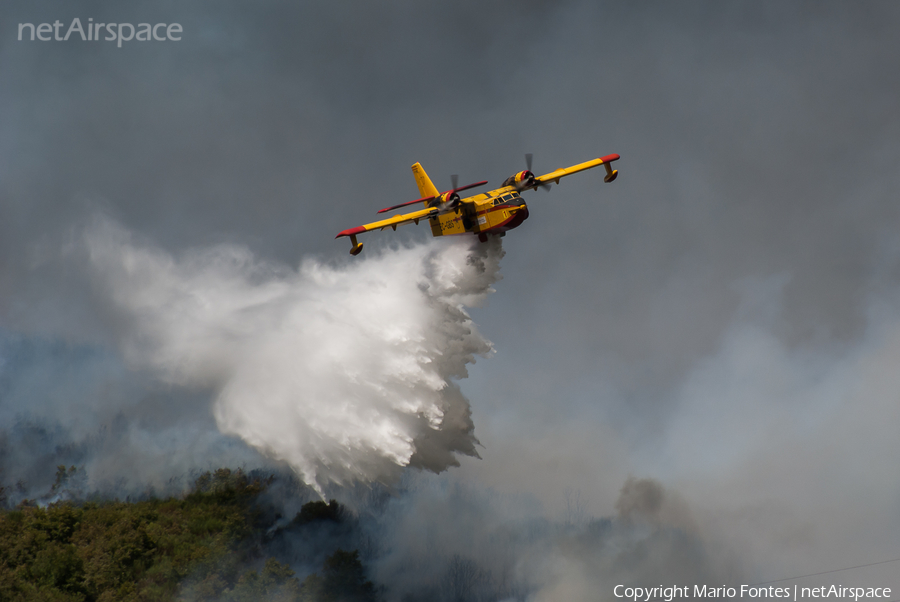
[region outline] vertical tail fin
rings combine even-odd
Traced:
[[[437,197],[440,193],[433,184],[425,171],[418,162],[411,166],[421,197]]]

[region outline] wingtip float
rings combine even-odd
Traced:
[[[526,155],[527,170],[519,172],[504,181],[500,188],[466,197],[460,197],[459,192],[486,185],[487,180],[457,187],[454,175],[453,188],[444,192],[439,192],[418,162],[411,167],[422,197],[382,209],[377,212],[382,213],[423,202],[426,208],[342,231],[335,238],[349,237],[352,245],[350,255],[358,255],[364,247],[356,237],[361,233],[388,228],[396,229],[398,225],[412,222],[416,224],[425,218],[429,221],[433,236],[474,234],[484,243],[489,235],[502,235],[507,231],[517,227],[528,218],[528,208],[520,193],[528,189],[549,188],[551,183],[559,184],[561,178],[602,165],[606,171],[603,182],[610,183],[618,177],[618,170],[612,169],[611,163],[621,158],[616,153],[565,168],[561,168],[536,178],[531,170],[531,155]]]

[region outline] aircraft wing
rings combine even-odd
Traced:
[[[585,170],[602,165],[606,166],[607,175],[603,181],[610,182],[616,178],[618,170],[612,170],[610,164],[621,157],[617,154],[612,154],[606,156],[565,168],[561,168],[539,177],[535,178],[535,182],[539,184],[546,184],[552,182],[558,184],[561,178]]]
[[[335,238],[349,236],[354,246],[350,254],[358,254],[362,248],[362,244],[357,242],[356,235],[366,232],[376,230],[382,230],[389,227],[395,230],[398,225],[410,222],[418,223],[421,219],[427,219],[438,214],[440,210],[436,207],[432,207],[413,212],[407,214],[397,215],[390,218],[342,231]]]

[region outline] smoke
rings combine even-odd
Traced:
[[[26,498],[46,500],[59,465],[76,466],[82,494],[121,498],[146,494],[177,495],[190,486],[197,472],[223,466],[267,467],[272,463],[236,438],[220,434],[209,411],[208,394],[177,389],[126,369],[116,350],[81,341],[31,336],[0,329],[0,487],[6,487],[7,502],[13,505]]]
[[[671,523],[702,529],[699,541],[717,559],[723,546],[737,550],[743,571],[707,570],[710,582],[771,579],[897,557],[900,489],[896,467],[900,344],[897,291],[898,157],[898,4],[876,4],[693,3],[649,11],[640,4],[578,1],[383,7],[275,2],[260,8],[225,2],[214,5],[93,3],[95,22],[182,22],[189,33],[180,43],[110,50],[96,45],[3,41],[0,64],[0,363],[0,469],[5,483],[24,477],[30,490],[49,488],[57,463],[85,465],[91,490],[124,475],[133,483],[159,483],[193,469],[261,465],[261,455],[240,439],[252,431],[265,454],[303,440],[319,481],[350,472],[297,430],[296,412],[259,395],[224,417],[234,428],[220,433],[217,417],[251,387],[270,394],[290,358],[276,351],[295,343],[292,379],[299,380],[330,359],[290,340],[291,290],[332,291],[319,306],[357,301],[371,320],[321,321],[354,335],[345,369],[365,371],[349,359],[383,363],[395,355],[368,341],[372,330],[402,323],[375,306],[374,271],[389,257],[398,264],[389,286],[422,296],[419,309],[434,317],[419,288],[430,252],[447,260],[454,252],[446,240],[423,246],[400,267],[403,250],[356,258],[353,269],[294,263],[296,257],[337,254],[332,237],[354,215],[416,194],[406,166],[420,160],[437,181],[453,171],[470,180],[503,181],[531,151],[541,172],[611,152],[622,154],[621,178],[607,187],[590,171],[529,199],[533,217],[505,241],[503,302],[485,310],[499,354],[465,385],[478,400],[479,462],[451,450],[472,438],[468,408],[451,376],[439,393],[420,380],[422,409],[447,402],[439,431],[430,426],[428,414],[397,410],[396,372],[384,371],[383,390],[342,379],[338,389],[302,391],[356,403],[363,394],[404,430],[394,451],[413,465],[463,463],[436,477],[536,496],[545,508],[530,515],[555,515],[567,486],[576,488],[572,516],[619,516],[643,546],[641,534]],[[170,256],[122,231],[94,229],[92,244],[110,247],[92,271],[100,296],[88,296],[82,274],[50,260],[58,236],[79,217],[81,197],[107,199],[110,212],[169,252]],[[461,575],[471,560],[496,581],[505,573],[479,556],[486,541],[463,541],[463,531],[502,534],[509,511],[484,502],[481,522],[454,522],[439,504],[403,533],[447,533],[447,558]],[[514,545],[548,564],[511,563],[562,599],[570,583],[596,600],[599,555],[578,547]],[[70,2],[10,3],[0,16],[3,32],[18,24],[89,16]],[[400,466],[382,451],[367,454],[363,472],[393,474]],[[181,252],[227,238],[290,267],[260,261],[238,247]],[[394,548],[411,550],[381,582],[407,571],[420,549],[398,538]],[[354,292],[343,297],[303,271],[329,273]],[[159,270],[124,270],[128,255],[148,255]],[[666,491],[637,482],[617,496],[628,474],[653,477]],[[131,371],[108,337],[111,313],[98,299],[114,305],[114,331]],[[770,313],[759,318],[739,314],[752,296]],[[436,365],[413,362],[413,368],[441,379]],[[690,506],[693,521],[677,508],[675,492]],[[348,410],[347,433],[365,418]],[[240,291],[247,306],[225,306]],[[436,94],[449,85],[465,93]]]
[[[266,455],[286,462],[308,483],[320,490],[324,484],[395,479],[404,466],[415,466],[438,472],[458,463],[456,455],[478,456],[469,404],[453,380],[467,377],[466,366],[493,351],[490,343],[478,332],[464,308],[483,302],[497,278],[502,249],[498,240],[483,244],[469,240],[439,240],[424,245],[388,250],[341,268],[306,259],[297,269],[256,258],[248,249],[230,244],[194,250],[175,257],[135,237],[110,219],[98,216],[84,232],[83,242],[99,290],[111,301],[120,322],[119,341],[128,366],[149,371],[168,383],[185,388],[214,391],[214,417],[221,432],[237,436]]]
[[[402,493],[389,499],[384,506],[361,522],[363,528],[377,545],[366,558],[375,580],[388,586],[387,598],[397,600],[612,600],[614,584],[705,583],[746,578],[732,545],[710,535],[694,517],[678,493],[656,480],[628,478],[619,491],[615,514],[603,517],[581,516],[577,521],[567,514],[562,521],[548,520],[546,510],[531,495],[504,495],[490,488],[475,486],[452,473],[444,475],[411,474],[405,479]]]

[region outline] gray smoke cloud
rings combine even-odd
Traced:
[[[617,584],[627,583],[653,586],[692,583],[719,583],[747,579],[737,551],[705,531],[680,495],[653,479],[629,478],[617,493],[616,511],[607,517],[595,517],[585,513],[580,492],[568,491],[565,515],[551,521],[533,497],[526,495],[506,495],[448,476],[409,475],[401,495],[389,501],[375,524],[365,523],[378,547],[370,551],[374,576],[387,585],[389,599],[482,600],[616,600],[611,589]]]
[[[494,185],[524,166],[523,153],[533,152],[535,171],[543,172],[613,152],[622,154],[619,179],[609,186],[590,171],[528,196],[530,219],[504,239],[503,282],[488,305],[466,311],[498,352],[442,394],[468,396],[483,460],[462,454],[450,476],[419,475],[469,491],[530,498],[528,510],[514,510],[472,492],[470,521],[428,509],[393,549],[419,550],[427,516],[462,576],[476,560],[496,584],[502,573],[459,534],[470,525],[500,535],[506,512],[524,516],[509,558],[540,581],[529,590],[608,598],[611,575],[656,581],[659,574],[726,580],[767,580],[897,557],[899,480],[890,460],[897,456],[894,335],[898,303],[898,171],[900,11],[895,3],[690,2],[651,4],[575,2],[304,4],[45,2],[8,2],[0,15],[0,418],[5,432],[3,474],[35,485],[60,461],[86,464],[91,479],[126,474],[161,485],[211,461],[254,467],[269,461],[240,437],[220,433],[210,393],[178,379],[179,366],[158,370],[144,347],[126,364],[117,346],[139,344],[137,320],[85,271],[58,257],[61,240],[91,204],[99,204],[131,234],[130,247],[163,259],[183,284],[199,249],[246,249],[220,270],[241,290],[287,288],[302,257],[341,273],[349,259],[334,233],[373,219],[375,209],[418,197],[408,166],[419,160],[442,189],[457,172],[463,182],[487,179]],[[17,22],[69,21],[75,16],[108,22],[182,22],[183,42],[122,46],[16,42]],[[606,516],[623,535],[616,544],[643,554],[599,555],[608,537],[570,546],[548,535],[526,543],[533,524],[566,524],[567,492],[585,525]],[[410,227],[367,236],[365,255],[395,243],[419,245],[428,232]],[[679,530],[692,534],[681,564],[643,562],[665,548]],[[842,580],[898,586],[892,565],[837,574]],[[432,436],[418,439],[417,453],[460,446]],[[557,570],[537,571],[533,555]],[[447,565],[434,561],[436,580]]]

